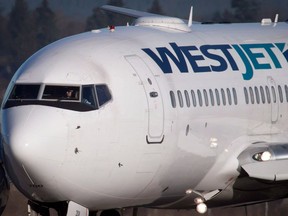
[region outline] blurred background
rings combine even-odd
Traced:
[[[190,7],[194,6],[193,19],[202,22],[260,22],[262,18],[270,18],[273,20],[276,14],[279,14],[279,21],[286,21],[288,18],[288,0],[180,0],[137,0],[26,0],[0,0],[0,102],[1,102],[6,88],[10,80],[17,69],[25,60],[35,52],[50,43],[57,40],[70,35],[101,28],[111,25],[125,25],[134,21],[128,17],[102,11],[100,7],[106,4],[128,8],[187,19],[190,11]],[[269,216],[267,215],[282,216],[287,215],[288,205],[288,200],[280,200],[278,201],[245,207],[209,210],[205,215],[212,216],[224,216],[229,215],[238,216],[243,215],[250,216]],[[9,201],[3,216],[14,216],[27,215],[27,201],[24,196],[19,193],[16,188],[12,186]],[[166,211],[139,209],[139,216],[170,216],[199,215],[194,211]],[[124,215],[130,215],[131,211],[127,210]]]

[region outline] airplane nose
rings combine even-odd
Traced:
[[[5,159],[4,158],[7,171],[13,182],[18,188],[28,196],[32,197],[35,192],[35,188],[48,188],[53,185],[53,179],[59,170],[61,163],[64,159],[68,131],[66,120],[61,112],[53,110],[48,107],[24,106],[3,110],[2,116],[2,131]]]

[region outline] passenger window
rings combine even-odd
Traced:
[[[213,91],[210,89],[209,90],[210,97],[211,103],[211,105],[214,106],[215,104]]]
[[[226,89],[227,93],[228,101],[229,105],[232,105],[232,101],[230,89],[228,88]]]
[[[226,106],[226,98],[224,89],[221,89],[222,101],[224,106]]]
[[[197,106],[197,102],[195,92],[192,90],[191,89],[191,93],[193,105],[195,108]]]
[[[37,99],[39,90],[40,89],[40,85],[34,85],[28,84],[30,85],[24,84],[16,84],[13,89],[9,97],[9,99],[20,100],[26,99],[29,100],[33,99]]]
[[[190,107],[190,99],[189,94],[187,90],[184,91],[186,102],[187,107]]]
[[[180,90],[177,91],[180,107],[182,108],[183,106],[183,99],[182,94]]]
[[[204,95],[205,105],[208,106],[209,106],[208,97],[207,91],[204,89],[203,91]]]
[[[252,87],[249,87],[249,90],[251,102],[253,105],[255,101],[254,98],[254,93]]]
[[[282,89],[280,85],[278,85],[279,98],[281,103],[283,103],[283,96]]]
[[[237,105],[238,104],[237,93],[235,89],[236,88],[232,88],[233,96],[234,100],[234,104]]]
[[[96,85],[96,91],[98,102],[99,107],[100,107],[112,99],[112,97],[108,88],[107,85]]]
[[[200,107],[202,107],[203,106],[202,95],[200,90],[197,90],[198,99]]]
[[[245,99],[246,104],[249,104],[249,97],[248,92],[246,87],[244,87],[244,91]]]
[[[171,104],[173,108],[176,108],[176,104],[175,95],[173,91],[170,91],[170,94]]]
[[[271,98],[270,91],[268,86],[265,86],[265,88],[267,99],[267,101],[270,105],[271,101]]]
[[[97,109],[99,108],[97,104],[96,106],[95,97],[94,87],[92,86],[83,86],[82,89],[82,97],[81,101],[82,103],[96,108]]]
[[[265,96],[264,89],[261,85],[260,87],[260,91],[262,102],[264,105],[266,101],[265,100]]]
[[[285,86],[285,90],[286,98],[286,102],[288,102],[288,86],[286,84]]]
[[[276,91],[274,87],[274,86],[271,87],[272,95],[272,99],[275,104],[276,102]]]
[[[49,100],[55,100],[59,101],[62,100],[79,101],[79,91],[80,87],[78,86],[60,86],[46,85],[43,94],[42,99]]]
[[[220,97],[218,89],[215,89],[215,93],[216,97],[217,105],[220,106]]]
[[[260,98],[259,91],[257,87],[254,87],[255,95],[257,104],[260,104]]]

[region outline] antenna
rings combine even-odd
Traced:
[[[188,25],[188,27],[191,27],[192,26],[193,16],[193,6],[191,6],[189,18]]]
[[[274,23],[278,23],[279,14],[276,14],[275,16]]]

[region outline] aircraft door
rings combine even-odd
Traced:
[[[276,123],[278,121],[279,109],[279,99],[277,91],[277,86],[275,81],[272,77],[268,76],[267,79],[269,87],[271,100],[271,121],[272,123]]]
[[[138,76],[144,89],[146,95],[148,106],[148,133],[146,137],[147,144],[159,144],[163,142],[164,138],[163,132],[164,124],[164,114],[163,103],[161,94],[160,89],[156,80],[151,70],[139,56],[133,55],[131,56],[125,56],[126,60],[132,67]]]

